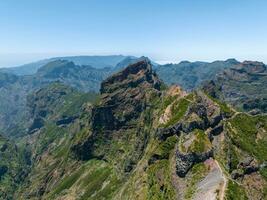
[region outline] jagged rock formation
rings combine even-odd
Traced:
[[[128,137],[137,137],[132,145],[136,150],[134,157],[139,157],[145,147],[147,134],[144,130],[145,126],[146,126],[144,112],[149,108],[150,104],[149,100],[153,94],[154,95],[159,96],[161,83],[156,75],[152,71],[151,65],[148,60],[145,59],[129,66],[122,71],[106,79],[101,85],[101,99],[99,104],[92,109],[92,119],[91,117],[92,134],[88,139],[79,144],[73,146],[73,151],[84,159],[92,158],[92,156],[101,157],[105,156],[106,153],[104,148],[109,149],[109,146],[102,145],[99,153],[99,146],[98,142],[101,137],[101,143],[108,143],[108,141],[112,141],[114,137],[120,139],[124,137],[128,134],[132,134]],[[135,163],[137,158],[129,158],[125,166],[125,170],[129,171]]]
[[[182,177],[186,177],[185,176],[192,167],[194,164],[206,161],[207,160],[211,157],[212,157],[212,151],[209,151],[201,153],[197,153],[193,152],[191,153],[187,153],[185,154],[178,151],[176,153],[176,166],[177,170],[176,171],[178,176]]]
[[[177,174],[183,178],[195,163],[202,162],[213,156],[213,152],[210,143],[209,134],[202,132],[211,129],[211,130],[219,124],[223,118],[223,113],[220,109],[218,105],[214,104],[206,95],[201,92],[199,92],[194,95],[194,100],[189,102],[184,115],[178,122],[170,127],[167,127],[158,129],[157,135],[163,138],[167,136],[168,137],[175,134],[179,136],[181,141],[177,149],[176,154],[176,162]]]
[[[264,198],[262,192],[265,190],[266,184],[264,176],[261,178],[258,177],[259,171],[265,171],[265,161],[262,154],[256,159],[254,155],[252,159],[247,159],[248,155],[253,155],[252,150],[252,146],[248,147],[247,144],[255,142],[252,138],[250,142],[246,141],[248,136],[234,135],[241,130],[247,130],[256,131],[252,122],[254,118],[248,115],[243,123],[248,123],[246,128],[240,128],[242,123],[236,122],[240,116],[228,106],[202,92],[197,92],[190,96],[183,97],[189,102],[186,104],[181,104],[181,99],[169,101],[168,97],[165,97],[170,104],[172,108],[171,110],[176,111],[175,106],[180,105],[180,110],[184,110],[183,114],[178,118],[176,117],[177,113],[173,112],[171,118],[178,119],[175,123],[169,119],[172,123],[167,122],[157,130],[157,136],[161,141],[166,141],[174,135],[179,137],[179,141],[176,145],[175,152],[176,174],[181,178],[174,178],[174,182],[177,186],[179,195],[182,199],[199,199],[199,195],[203,197],[210,197],[211,199],[222,198],[230,199],[236,196],[230,192],[232,189],[243,191],[250,188],[252,191],[248,193],[244,193],[242,198],[247,198],[251,199],[260,198]],[[211,158],[215,159],[230,173],[233,179],[238,179],[238,184],[242,184],[240,187],[234,182],[229,181],[227,192],[224,191],[227,179],[225,175],[220,181],[215,180],[215,176],[206,162]],[[217,182],[217,186],[211,190],[200,185],[212,181]],[[258,116],[258,127],[264,127],[266,116]],[[262,187],[258,189],[249,181],[255,177],[258,178],[258,182]],[[162,160],[162,157],[155,154],[149,164],[155,164],[157,160]],[[242,158],[246,160],[239,163],[237,160]],[[267,131],[260,129],[260,135]],[[246,177],[246,185],[243,185],[244,177]],[[218,171],[218,166],[213,169]],[[225,148],[229,151],[225,154]],[[261,152],[263,147],[260,144]],[[238,129],[233,127],[238,125]],[[223,183],[223,188],[220,187]],[[238,148],[238,154],[236,151]],[[261,162],[259,159],[263,159]]]

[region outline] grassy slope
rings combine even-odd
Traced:
[[[267,127],[267,117],[263,115],[261,116],[251,116],[241,113],[243,114],[237,114],[233,119],[229,120],[230,136],[234,144],[251,155],[252,156],[256,157],[259,161],[266,161],[267,159],[267,137],[266,133]]]

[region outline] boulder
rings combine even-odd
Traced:
[[[178,151],[176,153],[176,172],[179,177],[185,177],[185,176],[189,170],[193,167],[194,164],[205,161],[206,160],[213,156],[213,151],[211,150],[203,153],[194,153],[184,154]]]

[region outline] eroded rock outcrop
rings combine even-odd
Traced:
[[[221,122],[224,117],[224,114],[219,105],[215,103],[206,95],[202,91],[197,91],[191,98],[185,96],[189,102],[188,106],[184,115],[177,122],[172,125],[168,127],[164,127],[158,128],[156,134],[159,139],[164,141],[167,138],[173,135],[176,135],[180,137],[180,142],[177,147],[176,154],[176,171],[178,176],[184,177],[194,164],[204,161],[213,156],[213,151],[211,143],[213,136],[220,134],[223,130],[223,126]]]
[[[176,171],[178,176],[183,177],[184,177],[194,164],[201,162],[203,162],[209,158],[213,156],[213,152],[212,145],[209,139],[207,134],[203,131],[198,129],[195,129],[194,131],[188,134],[184,133],[181,135],[179,144],[178,145],[176,151]]]
[[[150,99],[152,95],[160,96],[160,90],[161,82],[152,70],[150,62],[146,59],[145,59],[128,66],[127,68],[105,80],[101,85],[101,97],[100,102],[96,106],[92,108],[91,127],[91,134],[84,142],[73,145],[72,149],[77,156],[83,159],[87,159],[94,157],[106,159],[107,151],[105,150],[112,148],[112,141],[117,140],[121,141],[124,145],[124,137],[137,137],[131,144],[135,150],[134,155],[128,157],[125,161],[125,171],[130,171],[138,158],[143,151],[146,144],[148,131],[147,133],[144,129],[146,122],[146,116],[145,112],[150,108]],[[103,144],[99,150],[99,142]],[[120,150],[123,154],[125,151]]]
[[[201,162],[203,162],[211,157],[212,157],[213,153],[211,149],[210,151],[209,151],[202,153],[197,153],[193,152],[193,153],[184,154],[178,151],[176,153],[176,171],[178,176],[183,177],[187,174],[187,172],[191,169],[194,164]]]

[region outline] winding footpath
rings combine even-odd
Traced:
[[[227,186],[227,178],[226,178],[220,165],[216,159],[215,162],[217,165],[223,176],[223,180],[224,179],[220,194],[219,195],[219,200],[224,200],[226,188]]]

